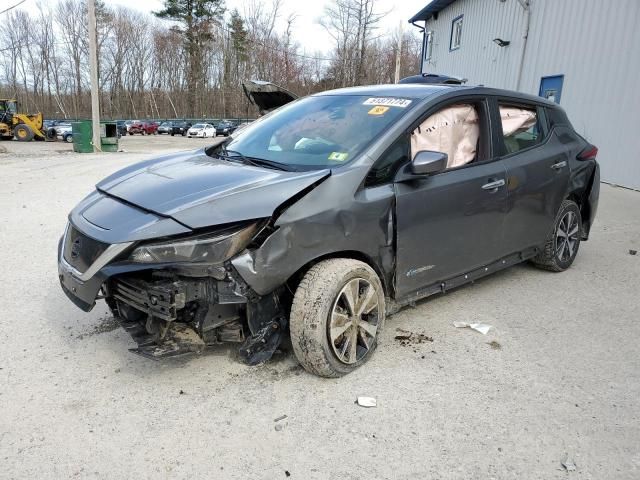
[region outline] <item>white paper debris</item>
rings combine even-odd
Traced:
[[[572,471],[576,471],[576,466],[572,460],[570,460],[567,456],[567,459],[562,462],[561,462],[563,467],[569,472]]]
[[[452,324],[457,328],[470,328],[479,332],[485,335],[493,328],[491,325],[480,323],[455,322]]]
[[[370,407],[375,407],[377,406],[376,399],[372,397],[368,397],[360,396],[361,397],[357,397],[357,404],[360,406],[369,408]]]

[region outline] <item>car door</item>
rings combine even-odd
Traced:
[[[487,264],[497,259],[502,251],[502,238],[505,215],[506,195],[505,181],[506,172],[503,160],[493,158],[491,134],[492,130],[487,102],[485,98],[474,101],[479,113],[480,134],[476,158],[467,164],[424,177],[404,178],[394,184],[396,200],[396,296],[402,297],[430,285],[439,283]]]
[[[553,226],[555,217],[567,191],[570,174],[569,160],[572,145],[567,144],[556,131],[549,131],[543,108],[534,104],[523,103],[516,100],[499,98],[493,103],[492,108],[498,119],[497,149],[500,153],[506,169],[507,187],[507,202],[504,237],[504,254],[519,252],[533,247],[540,246],[544,243]],[[536,116],[533,123],[525,124],[514,133],[513,119],[505,118],[505,109],[522,109]]]

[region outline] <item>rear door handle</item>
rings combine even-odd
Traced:
[[[565,167],[567,164],[567,162],[566,161],[562,161],[557,163],[556,163],[551,166],[552,169],[558,170]]]
[[[487,190],[496,190],[496,189],[505,185],[505,181],[504,179],[500,179],[498,180],[492,181],[482,186],[482,189]]]

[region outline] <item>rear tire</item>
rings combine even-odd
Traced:
[[[17,140],[26,142],[31,141],[34,137],[34,132],[29,126],[24,124],[19,124],[14,129],[14,134]]]
[[[385,298],[381,282],[374,270],[363,262],[350,259],[329,259],[316,264],[305,274],[295,293],[290,316],[290,334],[294,352],[299,362],[308,372],[324,377],[339,377],[351,372],[367,361],[375,350],[379,333],[385,322]]]
[[[532,263],[540,268],[556,272],[560,272],[569,268],[572,264],[578,252],[582,235],[582,225],[580,209],[574,201],[570,200],[565,200],[562,204],[556,216],[553,229],[548,238],[542,251],[537,256],[532,259]]]
[[[65,134],[63,137],[64,142],[68,143],[72,143],[73,141],[73,139],[72,134]]]

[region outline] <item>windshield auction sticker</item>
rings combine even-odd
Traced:
[[[368,112],[369,115],[382,115],[388,111],[390,107],[384,106],[375,106],[370,110]]]
[[[405,108],[411,104],[411,100],[407,99],[387,97],[379,97],[377,98],[369,98],[362,103],[365,105],[373,105],[384,106]]]

